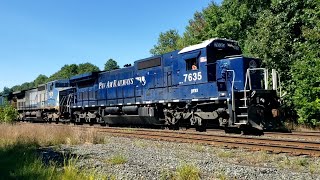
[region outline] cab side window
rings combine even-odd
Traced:
[[[191,59],[186,59],[186,69],[187,71],[192,70],[198,70],[198,65],[197,58],[189,58]]]

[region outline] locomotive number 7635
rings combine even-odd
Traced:
[[[184,82],[190,81],[194,81],[201,80],[202,79],[202,75],[201,72],[195,72],[193,73],[183,74],[184,78]]]

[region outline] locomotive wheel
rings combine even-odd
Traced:
[[[196,131],[201,132],[206,132],[206,127],[202,125],[203,126],[196,126]]]
[[[201,125],[197,125],[196,127],[196,131],[202,132],[206,132],[207,126],[207,124],[206,120],[202,120],[202,121]]]
[[[257,135],[259,136],[264,134],[265,133],[261,130],[254,128],[250,126],[246,126],[241,129],[241,134],[244,135]]]
[[[176,125],[172,125],[168,128],[170,129],[171,127],[171,130],[179,130],[179,125],[175,124]]]
[[[223,130],[225,130],[225,133],[236,134],[241,134],[242,133],[241,129],[237,128],[227,127]]]
[[[59,122],[59,118],[54,118],[54,121],[57,125]]]

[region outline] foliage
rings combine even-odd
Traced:
[[[72,77],[72,76],[77,75],[78,71],[78,66],[76,64],[73,64],[69,65],[65,65],[58,71],[52,75],[51,75],[49,79],[51,80],[49,81],[60,79],[64,79]]]
[[[8,123],[12,122],[17,118],[18,114],[17,110],[12,106],[7,103],[5,103],[5,106],[1,107],[0,108],[0,122],[3,122]]]
[[[48,78],[48,77],[42,74],[40,74],[33,82],[35,87],[36,87],[47,82]]]
[[[184,180],[197,180],[201,179],[200,172],[200,171],[197,166],[196,168],[194,165],[187,164],[183,165],[177,168],[176,173],[177,178],[175,179]]]
[[[75,156],[72,154],[54,153],[54,158],[49,159],[40,157],[39,147],[45,147],[69,143],[77,144],[92,143],[96,141],[92,136],[92,132],[87,131],[83,132],[82,130],[69,127],[56,127],[42,126],[34,124],[26,124],[22,126],[15,124],[0,124],[0,172],[1,176],[0,179],[62,179],[66,180],[81,179],[117,179],[113,176],[108,174],[107,177],[98,175],[95,171],[85,171],[85,169],[79,169],[77,163],[80,157]],[[94,136],[98,135],[97,134],[96,130],[92,130],[96,132]],[[45,148],[40,151],[47,149]]]
[[[97,66],[87,62],[88,63],[83,63],[78,65],[78,69],[77,74],[81,74],[89,72],[96,72],[101,70],[97,67]]]
[[[205,16],[204,18],[204,13],[200,12],[196,12],[193,19],[189,20],[189,24],[186,28],[186,31],[185,31],[181,40],[181,44],[183,48],[184,47],[195,44],[199,43],[202,41],[210,38],[208,33],[209,31],[210,22],[206,21]],[[215,6],[214,3],[213,6]]]
[[[172,30],[172,29],[162,33],[160,33],[157,44],[150,50],[150,53],[153,55],[158,55],[162,54],[179,49],[180,49],[179,44],[180,43],[178,43],[181,38],[177,30]]]
[[[310,3],[310,9],[304,9],[304,15],[310,18],[304,18],[304,24],[301,29],[301,39],[304,39],[304,41],[300,43],[295,43],[296,56],[298,60],[294,64],[291,71],[292,75],[292,88],[294,96],[293,97],[293,101],[296,107],[299,117],[299,122],[314,125],[320,124],[320,56],[319,52],[320,34],[320,3],[319,1],[316,7],[315,4],[317,3]]]
[[[90,63],[85,63],[81,64],[78,65],[76,64],[65,65],[58,71],[52,75],[50,76],[49,81],[51,81],[61,79],[67,79],[71,77],[76,75],[81,74],[88,72],[99,71],[99,68],[96,66]]]
[[[110,71],[115,69],[119,69],[119,66],[116,61],[111,58],[105,63],[104,70],[106,71]]]
[[[159,179],[162,180],[197,180],[201,179],[200,172],[199,168],[193,165],[189,164],[183,164],[179,166],[178,166],[175,172],[171,171],[167,169],[162,170]]]
[[[12,90],[10,88],[6,87],[4,87],[2,92],[0,92],[0,97],[1,95],[5,95],[9,94]]]
[[[66,180],[77,179],[108,179],[105,177],[100,177],[93,173],[88,174],[80,170],[76,167],[76,162],[77,158],[66,159],[61,171],[60,165],[54,162],[50,162],[49,164],[45,165],[37,152],[38,144],[31,142],[18,142],[10,145],[4,145],[0,144],[0,167],[1,179],[62,179]]]
[[[126,157],[120,154],[118,154],[111,157],[111,158],[107,160],[107,162],[113,165],[122,164],[126,163],[128,161]]]
[[[30,82],[26,82],[20,85],[16,85],[11,88],[7,88],[5,87],[2,93],[3,94],[9,92],[11,92],[25,90],[31,89],[37,87],[42,84],[47,83],[47,82],[62,79],[67,79],[75,75],[91,72],[100,71],[100,70],[97,66],[87,62],[88,63],[82,63],[78,65],[77,64],[73,64],[67,65],[69,64],[64,65],[61,69],[49,77],[49,78],[45,75],[40,74],[34,81]]]
[[[275,69],[280,73],[283,89],[289,94],[285,97],[286,108],[294,108],[299,116],[299,123],[312,124],[314,125],[320,122],[319,112],[319,74],[320,70],[319,66],[320,24],[320,1],[316,1],[308,0],[304,1],[298,0],[259,0],[255,1],[243,0],[224,0],[219,7],[214,3],[210,4],[200,12],[195,12],[194,16],[186,27],[182,37],[175,45],[183,47],[202,42],[204,40],[216,37],[233,39],[238,41],[243,48],[244,55],[262,58],[264,66]],[[169,49],[164,51],[158,51],[159,53],[171,51],[170,45],[164,43],[160,43],[162,49]],[[159,39],[162,38],[163,34],[160,34]],[[155,47],[159,46],[159,42]]]

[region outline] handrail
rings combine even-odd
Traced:
[[[272,82],[273,86],[272,88],[274,91],[275,89],[278,94],[278,88],[279,90],[279,96],[281,99],[282,95],[282,90],[280,78],[280,74],[274,69],[272,69]]]
[[[251,81],[250,71],[262,70],[264,72],[264,76],[265,90],[269,89],[268,88],[268,70],[265,68],[248,68],[246,72],[246,76],[244,90],[243,89],[244,93],[244,101],[245,101],[244,105],[247,106],[247,96],[246,91],[247,93],[247,89],[248,83],[249,85],[249,90],[252,90],[252,86]],[[248,82],[249,80],[249,83]]]
[[[227,70],[227,72],[232,72],[233,76],[232,83],[232,88],[231,86],[232,90],[232,110],[235,111],[235,104],[234,91],[234,87],[235,75],[235,71],[233,70]]]
[[[278,77],[279,87],[279,92],[280,90],[279,94],[280,92],[279,97],[282,98],[282,94],[281,90],[282,90],[281,84],[281,80],[280,75],[277,70]]]

